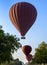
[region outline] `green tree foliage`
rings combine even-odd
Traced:
[[[2,30],[2,26],[0,26],[0,63],[7,62],[5,61],[11,62],[9,61],[13,59],[12,54],[12,52],[13,54],[15,50],[16,52],[21,46],[22,48],[22,46],[19,41],[19,38],[15,37],[17,36],[11,35],[8,33],[4,33],[4,30]]]
[[[10,63],[7,65],[22,65],[22,63],[18,58],[14,60]]]
[[[44,63],[44,64],[47,63],[47,45],[44,41],[38,46],[39,47],[35,49],[36,52],[35,53],[33,61],[37,63],[41,63],[39,64]]]

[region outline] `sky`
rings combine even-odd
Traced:
[[[22,46],[26,45],[30,45],[32,48],[31,54],[34,54],[35,52],[35,48],[37,48],[39,44],[43,41],[45,41],[47,44],[47,0],[0,0],[0,25],[4,26],[3,27],[3,31],[4,29],[5,33],[9,33],[15,35],[19,38],[20,38],[20,44],[21,42]],[[20,37],[22,36],[20,34],[15,27],[13,25],[10,20],[9,15],[9,11],[12,5],[18,2],[28,2],[34,5],[37,10],[37,17],[35,22],[28,32],[27,32],[25,36],[27,38],[24,40],[23,41]],[[24,62],[28,62],[27,61],[24,54],[20,48],[17,52],[16,54],[16,50],[13,55],[14,59],[19,58],[22,62],[26,63]]]

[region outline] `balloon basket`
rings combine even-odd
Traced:
[[[25,39],[25,37],[21,37],[21,39]]]

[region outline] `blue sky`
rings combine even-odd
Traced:
[[[7,32],[11,34],[15,35],[20,38],[21,36],[20,34],[12,24],[9,18],[9,10],[11,6],[15,3],[20,2],[25,2],[23,1],[28,2],[32,4],[36,7],[37,11],[37,18],[35,22],[31,28],[30,29],[25,36],[26,38],[27,39],[23,40],[20,39],[20,41],[22,45],[27,45],[25,44],[31,45],[32,49],[32,54],[34,54],[36,46],[37,48],[39,44],[43,41],[45,41],[47,44],[47,0],[0,0],[0,25],[2,25],[5,32],[7,33]],[[19,58],[21,61],[26,62],[25,56],[24,55],[21,50],[20,48],[16,54],[16,51],[13,55],[14,58]]]

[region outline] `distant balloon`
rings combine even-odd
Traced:
[[[10,8],[9,12],[9,16],[11,21],[15,27],[20,33],[23,37],[34,23],[36,19],[37,15],[37,11],[35,7],[31,4],[26,2],[20,2],[15,4]]]
[[[32,49],[31,46],[27,45],[26,45],[22,47],[22,50],[25,55],[28,56]]]
[[[29,61],[33,60],[32,59],[32,55],[30,53],[27,57],[26,55],[26,59]]]

